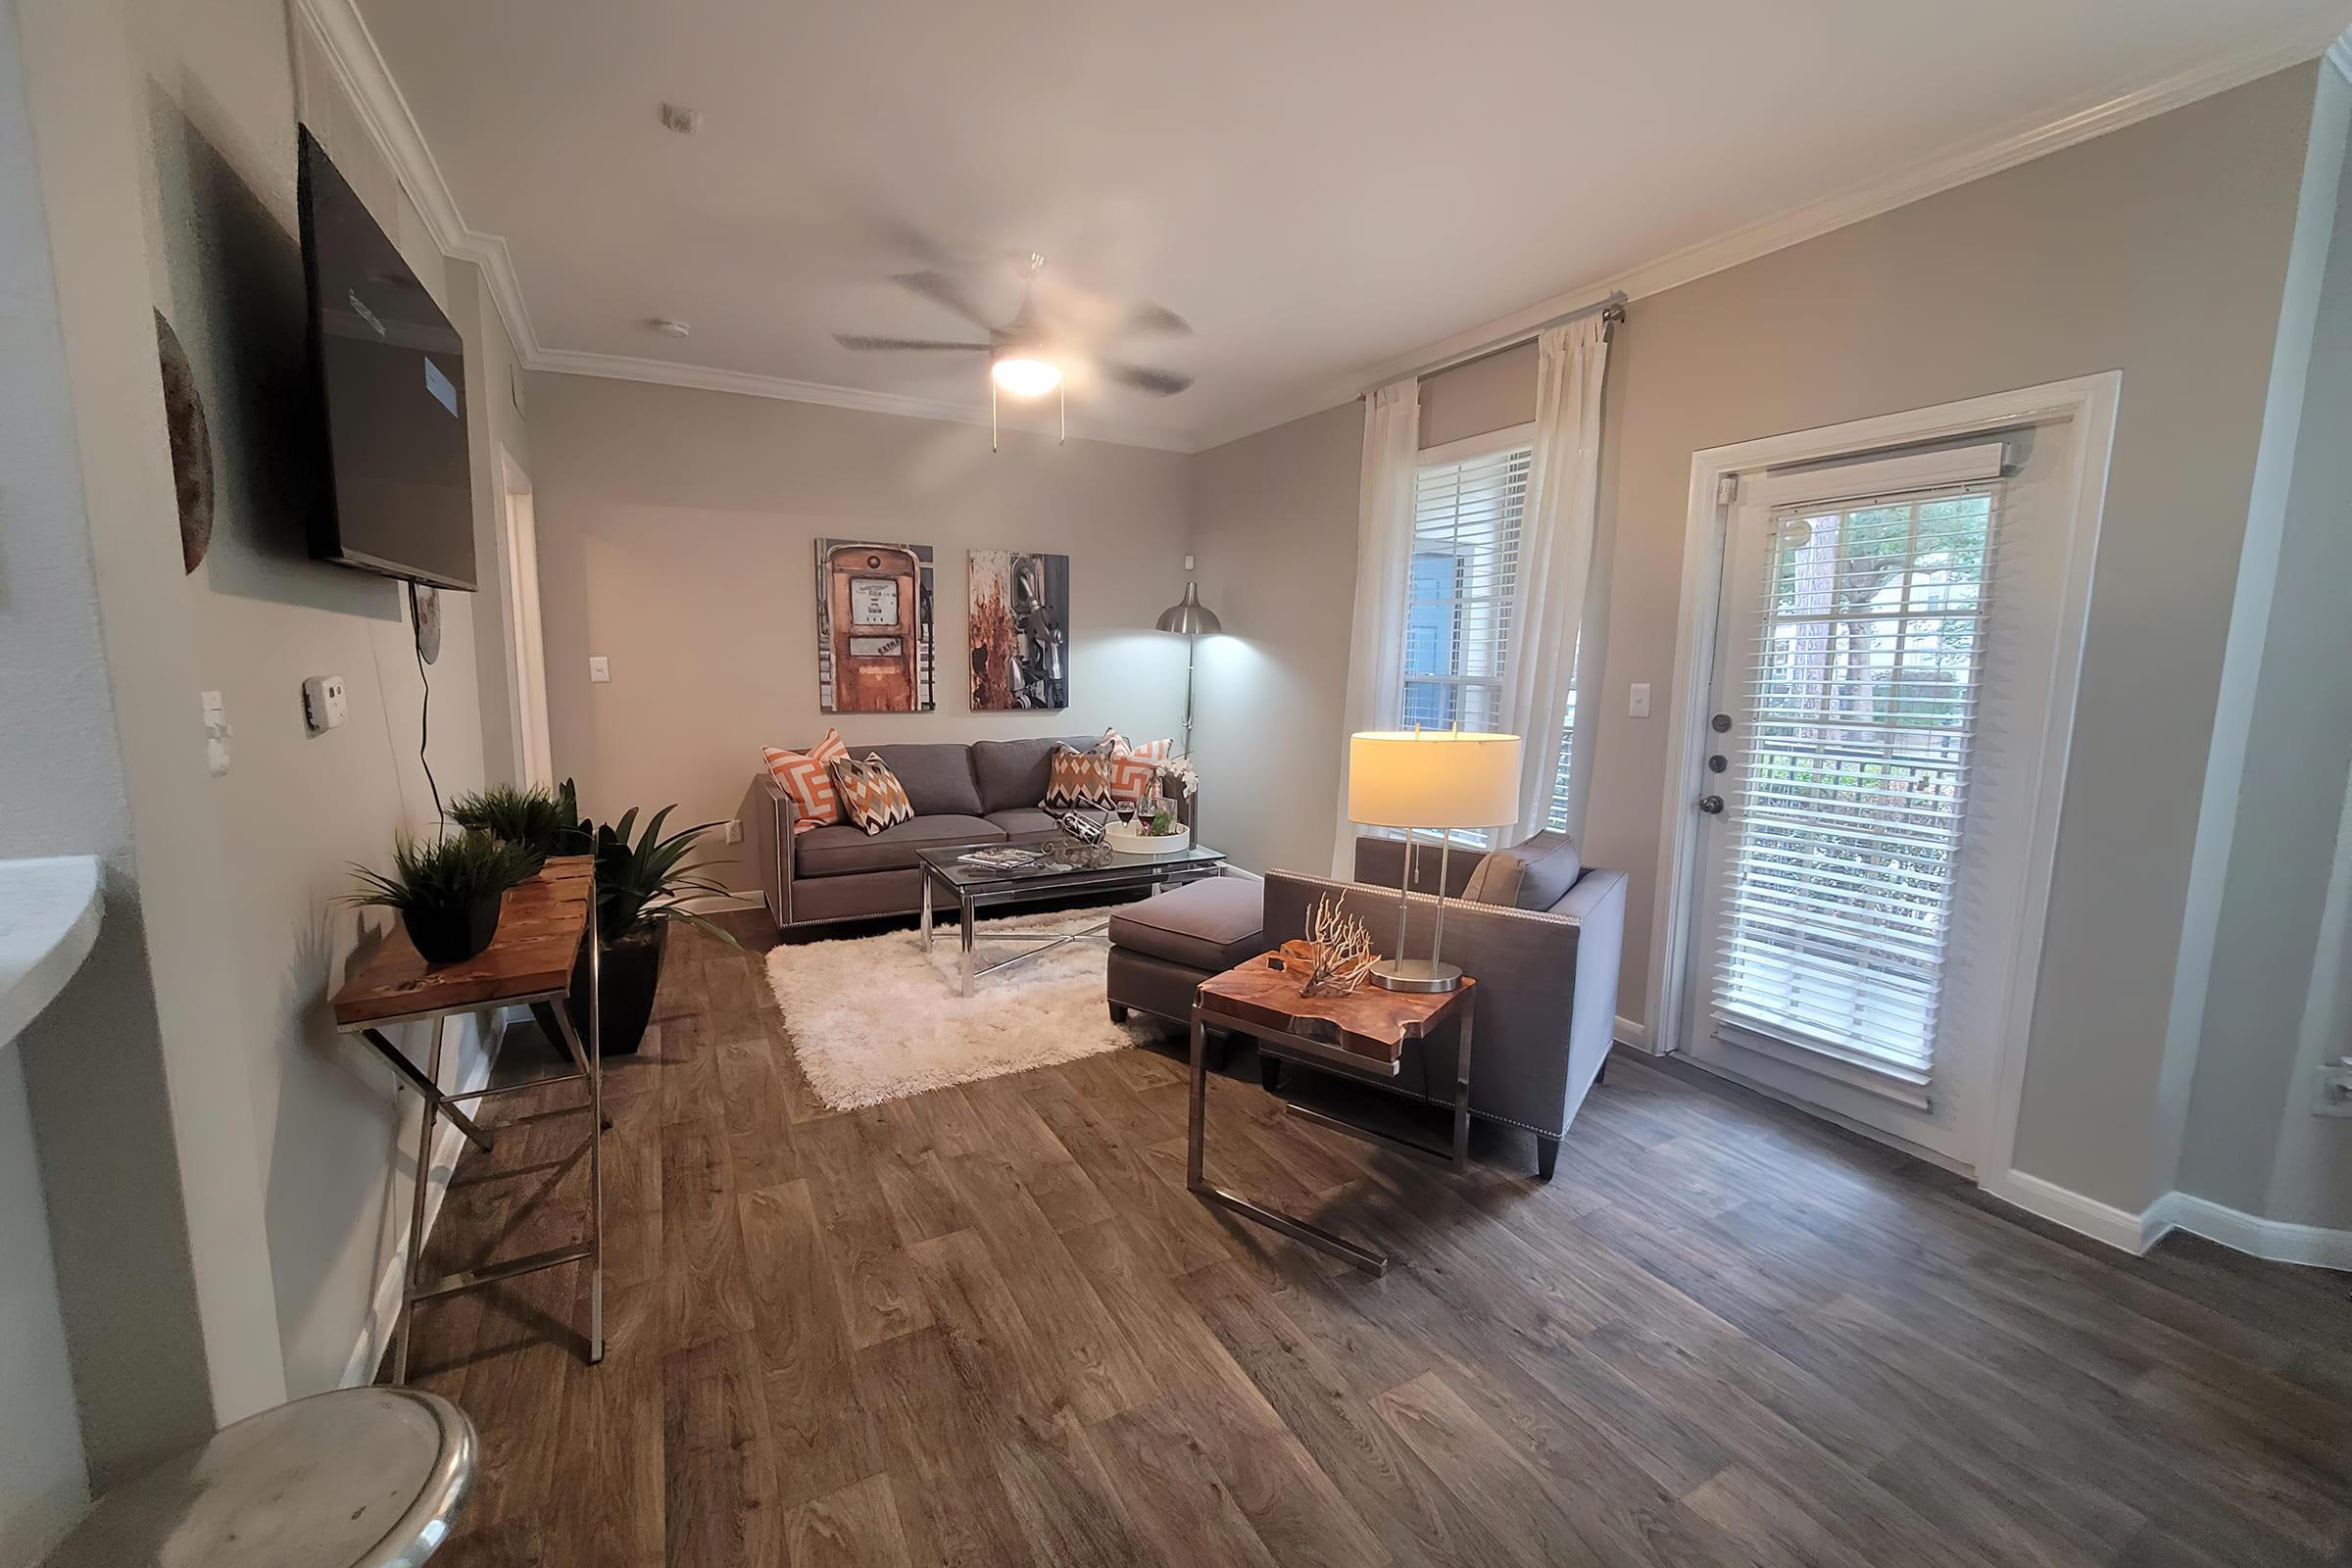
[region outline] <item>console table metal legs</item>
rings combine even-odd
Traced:
[[[565,996],[546,998],[575,1070],[452,1096],[439,1087],[442,1060],[441,1014],[430,1018],[431,1041],[421,1072],[381,1031],[371,1027],[359,1032],[418,1095],[422,1101],[410,1230],[404,1269],[404,1291],[393,1351],[392,1382],[406,1382],[415,1306],[418,1303],[551,1267],[585,1261],[590,1267],[590,1320],[587,1330],[587,1361],[594,1364],[604,1359],[601,1147],[603,1130],[601,1050],[582,1042]],[[495,1140],[461,1109],[461,1103],[574,1081],[586,1084],[587,1099],[565,1111],[590,1115],[589,1156],[591,1195],[588,1235],[585,1241],[428,1280],[420,1275],[428,1191],[437,1121],[445,1117],[479,1150],[490,1151]],[[592,1004],[589,1041],[601,1040]]]

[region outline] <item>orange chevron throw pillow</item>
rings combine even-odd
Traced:
[[[875,753],[860,761],[842,757],[831,767],[835,787],[850,822],[871,836],[912,817],[910,803],[899,778]]]

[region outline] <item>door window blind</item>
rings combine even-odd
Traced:
[[[1718,1028],[1821,1053],[1926,1092],[1930,1083],[1967,818],[1968,784],[1982,710],[1984,639],[1998,510],[1992,487],[1977,486],[1785,510],[1771,519],[1761,615],[1752,649],[1735,651],[1745,700],[1733,708],[1738,762],[1726,792],[1730,832],[1712,993]]]

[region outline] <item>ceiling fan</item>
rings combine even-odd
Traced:
[[[841,333],[834,336],[842,347],[858,351],[973,352],[989,356],[992,403],[992,451],[996,445],[996,404],[999,391],[1025,399],[1062,390],[1062,438],[1066,440],[1066,366],[1082,360],[1105,379],[1157,396],[1174,395],[1191,386],[1193,378],[1181,372],[1105,357],[1076,332],[1049,324],[1035,308],[1034,286],[1047,259],[1034,251],[1024,259],[1022,302],[1011,318],[1001,325],[991,322],[954,279],[940,270],[927,270],[893,275],[892,282],[948,310],[986,332],[987,342],[965,342]],[[1106,333],[1092,334],[1098,342],[1149,334],[1187,336],[1193,331],[1185,318],[1156,304],[1139,301],[1122,312]]]

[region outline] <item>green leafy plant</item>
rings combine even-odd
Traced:
[[[736,939],[721,927],[682,906],[689,895],[726,895],[727,889],[700,874],[708,864],[686,860],[702,836],[723,825],[718,822],[703,823],[663,837],[662,830],[674,805],[656,811],[631,841],[639,809],[633,807],[615,823],[594,828],[599,931],[607,947],[665,921],[687,921],[737,947]]]
[[[561,787],[497,785],[464,795],[452,804],[450,815],[463,828],[479,831],[524,850],[534,874],[551,855],[588,854],[593,835],[579,819],[574,784],[567,778]]]
[[[349,905],[385,906],[404,912],[436,912],[468,906],[478,900],[495,896],[524,881],[533,873],[527,851],[484,833],[466,830],[425,844],[403,836],[396,841],[392,873],[388,874],[355,864],[352,869],[362,888],[344,899]]]

